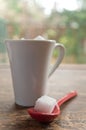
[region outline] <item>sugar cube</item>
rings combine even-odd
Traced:
[[[40,35],[36,37],[35,40],[46,40],[41,36]]]
[[[56,99],[53,98],[45,95],[37,99],[37,101],[36,101],[34,109],[37,111],[47,113],[51,113],[52,112],[54,108],[57,103]]]

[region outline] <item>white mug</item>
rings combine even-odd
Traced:
[[[23,40],[7,40],[5,41],[8,53],[11,69],[13,85],[14,90],[15,100],[16,104],[23,106],[34,106],[36,99],[45,94],[46,94],[47,87],[46,85],[48,77],[50,77],[52,74],[54,72],[61,62],[64,56],[64,50],[65,50],[63,45],[55,42],[54,40],[29,40],[27,39]],[[49,70],[48,72],[53,50],[56,48],[60,49],[59,50],[59,55],[55,64],[49,73]]]

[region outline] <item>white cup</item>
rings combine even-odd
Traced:
[[[13,85],[14,90],[15,100],[16,104],[23,106],[34,106],[35,102],[37,99],[38,98],[46,93],[47,86],[46,85],[48,77],[52,75],[53,71],[54,72],[61,62],[64,56],[64,46],[61,44],[57,43],[53,40],[30,40],[26,39],[28,40],[7,40],[5,41],[8,53],[11,69]],[[49,73],[49,70],[48,72],[52,55],[54,48],[58,48],[59,50],[59,55],[55,64]]]

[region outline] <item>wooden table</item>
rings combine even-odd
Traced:
[[[10,71],[10,67],[7,65],[0,65],[0,130],[86,130],[86,65],[61,65],[58,69],[48,81],[48,85],[49,89],[48,95],[53,97],[57,99],[57,100],[72,90],[77,90],[78,94],[78,96],[64,104],[61,108],[61,115],[56,118],[52,123],[48,124],[43,124],[38,122],[33,119],[28,115],[26,109],[28,108],[23,108],[15,105],[14,97],[13,92],[11,75]]]

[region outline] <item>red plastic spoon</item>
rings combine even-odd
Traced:
[[[44,123],[51,122],[60,114],[60,107],[63,103],[76,96],[77,96],[77,92],[75,91],[73,91],[69,93],[58,101],[57,104],[54,109],[52,113],[47,113],[39,112],[35,110],[33,109],[35,108],[30,108],[28,109],[28,113],[29,113],[31,117],[40,122],[46,122]]]

